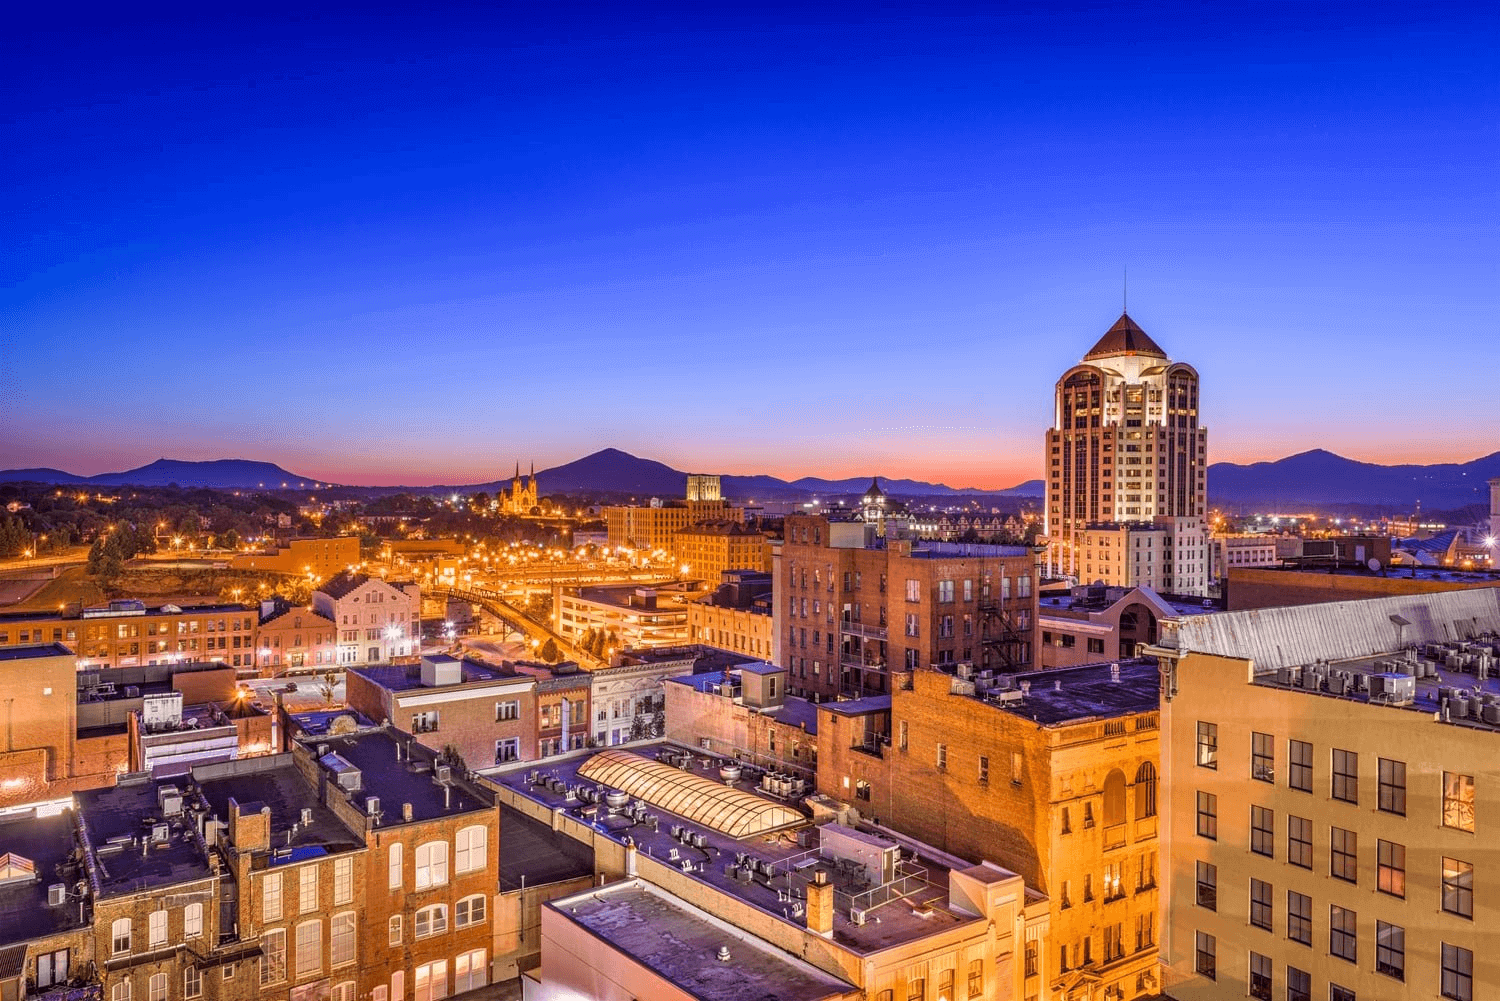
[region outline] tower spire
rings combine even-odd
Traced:
[[[1122,313],[1128,313],[1128,265],[1122,268]]]

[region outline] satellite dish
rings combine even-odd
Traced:
[[[1372,572],[1380,572],[1382,565],[1380,560],[1375,557],[1371,557],[1366,564]]]

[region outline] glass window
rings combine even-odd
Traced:
[[[1251,851],[1260,855],[1274,858],[1274,812],[1270,809],[1258,806],[1251,806]]]
[[[1200,931],[1196,933],[1195,964],[1196,972],[1212,980],[1216,980],[1216,940],[1214,936]]]
[[[1149,760],[1140,766],[1135,777],[1135,789],[1136,819],[1140,820],[1156,816],[1157,811],[1156,798],[1156,770]]]
[[[1446,827],[1471,832],[1475,831],[1474,820],[1474,780],[1472,776],[1444,771],[1443,776],[1443,795],[1442,824]]]
[[[267,873],[263,878],[262,885],[262,921],[274,921],[282,919],[282,873]]]
[[[286,934],[284,929],[267,929],[262,932],[261,941],[262,953],[260,961],[260,982],[262,986],[280,983],[286,979]]]
[[[1202,837],[1217,840],[1217,796],[1203,791],[1197,791],[1197,834]]]
[[[202,937],[203,932],[203,904],[194,902],[184,906],[184,938],[190,938]]]
[[[1287,891],[1287,938],[1304,945],[1312,945],[1312,904],[1311,897],[1294,891]]]
[[[1288,815],[1288,863],[1306,869],[1312,869],[1312,824],[1311,819]]]
[[[1252,750],[1251,777],[1256,780],[1267,782],[1274,782],[1274,739],[1272,735],[1258,732],[1252,732]]]
[[[402,888],[403,854],[403,845],[398,842],[390,845],[388,851],[388,889],[398,889]]]
[[[1251,951],[1250,956],[1249,997],[1264,1001],[1271,1001],[1272,995],[1272,965],[1269,957]]]
[[[1330,840],[1331,849],[1330,858],[1330,876],[1353,883],[1357,883],[1358,874],[1357,855],[1357,833],[1332,826]]]
[[[1252,925],[1267,930],[1272,930],[1273,915],[1272,888],[1271,884],[1251,877],[1250,884],[1250,921]]]
[[[316,864],[302,867],[298,872],[299,882],[299,911],[304,914],[318,911],[318,873]]]
[[[1443,943],[1442,950],[1441,995],[1456,1001],[1473,1001],[1473,955],[1471,950]]]
[[[448,845],[446,841],[435,841],[418,846],[415,855],[415,889],[420,890],[435,886],[445,885],[448,881]]]
[[[1377,888],[1382,892],[1405,898],[1405,846],[1379,839],[1378,844],[1378,871]]]
[[[1329,1001],[1357,1001],[1356,992],[1352,989],[1330,982],[1329,989]]]
[[[1311,977],[1309,973],[1288,965],[1287,970],[1287,1001],[1311,1001]]]
[[[356,920],[354,912],[345,912],[334,916],[331,923],[330,964],[335,967],[354,962],[356,957],[355,942],[355,934]]]
[[[1217,910],[1217,866],[1201,861],[1196,861],[1196,905],[1211,910]]]
[[[983,961],[978,958],[969,962],[967,977],[967,989],[968,997],[972,999],[981,997],[984,989]],[[1034,942],[1027,942],[1026,946],[1027,976],[1035,975],[1036,963],[1036,946]],[[969,581],[965,581],[966,589],[966,601],[968,598],[968,587]]]
[[[1332,749],[1332,771],[1331,794],[1334,799],[1354,804],[1358,803],[1358,757],[1356,752],[1339,749]]]
[[[351,902],[353,898],[353,858],[346,856],[334,859],[334,904],[346,904]]]
[[[202,972],[196,965],[187,965],[184,970],[184,999],[194,999],[202,996]]]
[[[1218,733],[1217,724],[1198,720],[1197,727],[1197,766],[1217,769]]]
[[[1357,916],[1355,911],[1335,905],[1330,905],[1330,953],[1335,956],[1353,962],[1357,962]]]
[[[1377,921],[1377,934],[1376,971],[1398,980],[1404,980],[1405,962],[1404,927]]]
[[[167,912],[163,908],[150,912],[148,919],[148,943],[151,948],[157,948],[165,945],[167,940]]]
[[[418,940],[442,933],[447,930],[447,912],[446,905],[440,904],[435,904],[419,909],[416,913],[414,924],[414,936]]]
[[[157,973],[150,976],[148,983],[148,1001],[166,1001],[167,989],[167,975],[163,973]]]
[[[130,918],[120,918],[114,920],[111,927],[112,933],[112,954],[117,956],[131,952],[132,923]]]
[[[487,862],[487,829],[481,825],[475,825],[458,830],[456,838],[455,872],[461,874],[485,869]]]
[[[486,897],[482,895],[475,895],[461,899],[457,902],[455,910],[455,924],[457,928],[464,928],[484,921],[486,916]]]
[[[403,928],[403,916],[400,914],[390,915],[388,922],[388,945],[394,947],[402,944]]]
[[[1312,762],[1312,743],[1289,739],[1288,746],[1289,768],[1289,788],[1310,793],[1313,787]]]
[[[322,967],[322,937],[320,919],[300,923],[296,928],[296,975],[299,979],[319,973]]]
[[[1406,815],[1406,766],[1405,762],[1390,759],[1378,758],[1379,779],[1378,810],[1404,816]]]
[[[1442,882],[1442,907],[1445,912],[1468,918],[1473,918],[1473,867],[1471,863],[1445,857],[1443,861]]]

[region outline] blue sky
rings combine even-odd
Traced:
[[[0,259],[0,466],[52,465],[83,473],[125,468],[156,458],[268,458],[304,475],[348,482],[458,482],[491,478],[518,459],[546,467],[610,444],[693,470],[903,476],[1003,487],[1036,474],[1055,380],[1116,319],[1127,266],[1131,314],[1174,356],[1200,368],[1212,460],[1250,461],[1320,446],[1373,462],[1464,460],[1500,448],[1494,346],[1500,338],[1500,82],[1500,16],[1491,5],[1051,5],[987,14],[796,9],[721,16],[685,6],[616,16],[578,7],[440,7],[427,12],[222,20],[188,17],[25,24],[1,45],[4,213]]]

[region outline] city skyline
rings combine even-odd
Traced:
[[[1494,418],[1454,378],[1482,358],[1500,313],[1493,291],[1495,135],[1478,127],[1495,98],[1483,15],[1452,10],[1258,11],[1182,11],[794,20],[773,27],[727,17],[594,20],[324,18],[290,24],[171,21],[102,25],[96,34],[24,24],[4,78],[16,99],[4,131],[17,153],[2,175],[16,196],[4,266],[1,467],[54,466],[85,474],[133,467],[157,458],[264,458],[306,475],[372,484],[488,481],[519,455],[547,468],[608,445],[684,468],[838,477],[878,472],[977,488],[1006,488],[1039,475],[1034,443],[1050,416],[1053,382],[1116,318],[1127,267],[1132,315],[1172,356],[1190,359],[1203,377],[1212,462],[1269,460],[1315,447],[1378,463],[1462,461],[1494,451]],[[1376,400],[1419,396],[1423,420]]]

